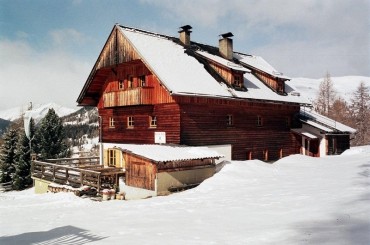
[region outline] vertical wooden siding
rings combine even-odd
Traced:
[[[156,76],[150,73],[146,66],[140,61],[133,61],[128,63],[119,65],[113,68],[115,72],[112,71],[112,73],[107,79],[103,88],[101,100],[99,104],[100,107],[109,107],[133,105],[149,104],[172,103],[174,100],[169,93],[160,83]],[[145,86],[141,86],[139,78],[141,76],[145,76]],[[132,87],[128,87],[129,77],[132,77]],[[119,82],[123,82],[123,89],[119,88]]]
[[[151,190],[155,190],[155,180],[157,171],[155,165],[148,160],[126,153],[124,153],[124,157],[126,162],[126,185]]]
[[[140,58],[136,51],[134,49],[129,42],[117,28],[115,28],[110,36],[107,41],[95,66],[96,71],[97,70],[103,67],[107,67],[129,61],[136,60]]]

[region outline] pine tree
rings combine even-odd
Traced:
[[[354,145],[362,145],[370,143],[370,123],[369,125],[370,117],[370,98],[369,87],[365,86],[364,82],[361,82],[356,91],[355,91],[351,100],[351,110],[353,117],[355,121],[355,127],[357,130],[356,135],[354,141]]]
[[[333,104],[336,98],[336,92],[334,88],[334,86],[329,73],[327,73],[324,79],[320,84],[316,102],[314,103],[314,107],[317,112],[323,115],[328,116],[330,113]]]
[[[56,158],[64,157],[68,156],[69,152],[66,142],[64,129],[62,121],[51,107],[46,115],[42,120],[36,134],[37,145],[35,144],[37,150],[42,160]]]
[[[13,188],[17,190],[22,190],[32,185],[31,172],[31,149],[30,140],[26,136],[24,130],[21,135],[18,143],[16,157],[17,161],[15,165],[15,174],[13,180]],[[34,120],[31,118],[29,128],[30,126],[30,135],[31,143],[35,132],[35,127]]]
[[[16,154],[16,150],[18,138],[17,130],[10,128],[5,134],[3,137],[4,143],[1,148],[0,151],[0,183],[12,182],[15,172]]]

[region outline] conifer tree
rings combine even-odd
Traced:
[[[31,148],[30,141],[27,137],[24,131],[23,131],[18,142],[16,157],[17,161],[15,165],[15,174],[13,180],[13,188],[17,190],[21,190],[31,186],[32,182],[31,175]],[[30,132],[29,136],[32,142],[35,131],[35,126],[34,121],[35,120],[31,119],[29,124]]]
[[[36,147],[41,159],[43,160],[47,159],[64,157],[68,156],[69,153],[67,145],[65,142],[65,134],[63,126],[62,121],[51,107],[46,115],[42,120],[36,134],[37,147]]]
[[[0,150],[0,183],[2,183],[11,182],[15,173],[16,153],[17,144],[18,138],[17,130],[16,130],[10,127],[3,137],[4,142]]]
[[[351,100],[351,110],[353,117],[355,121],[355,127],[357,131],[354,141],[354,145],[362,145],[370,143],[370,123],[369,125],[370,117],[370,98],[369,87],[365,86],[364,82],[361,82],[356,91],[355,91]]]

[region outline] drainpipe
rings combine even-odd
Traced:
[[[102,118],[101,116],[97,117],[99,118],[99,161],[100,165],[101,165],[105,164],[103,163],[104,159],[104,146],[102,140]]]

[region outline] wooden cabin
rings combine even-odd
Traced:
[[[124,144],[169,144],[193,146],[209,146],[215,148],[229,146],[230,158],[234,160],[259,159],[266,161],[275,160],[293,154],[300,153],[302,146],[302,139],[292,128],[302,127],[298,116],[301,106],[310,106],[310,102],[285,83],[289,78],[276,70],[261,57],[233,51],[233,33],[221,34],[218,47],[198,43],[191,40],[191,26],[184,26],[180,28],[178,37],[164,35],[115,24],[77,100],[79,106],[94,106],[98,108],[100,121],[101,163],[114,164],[123,160],[123,153],[115,152],[113,148],[120,148]]]
[[[143,198],[151,196],[164,195],[177,190],[181,190],[191,188],[199,184],[206,179],[212,176],[215,172],[215,160],[224,156],[207,147],[192,147],[176,145],[151,145],[123,144],[118,148],[112,148],[122,153],[122,160],[125,166],[125,177],[124,181],[120,183],[119,188],[121,192],[125,192],[126,199],[134,199]],[[114,147],[113,143],[107,147]]]

